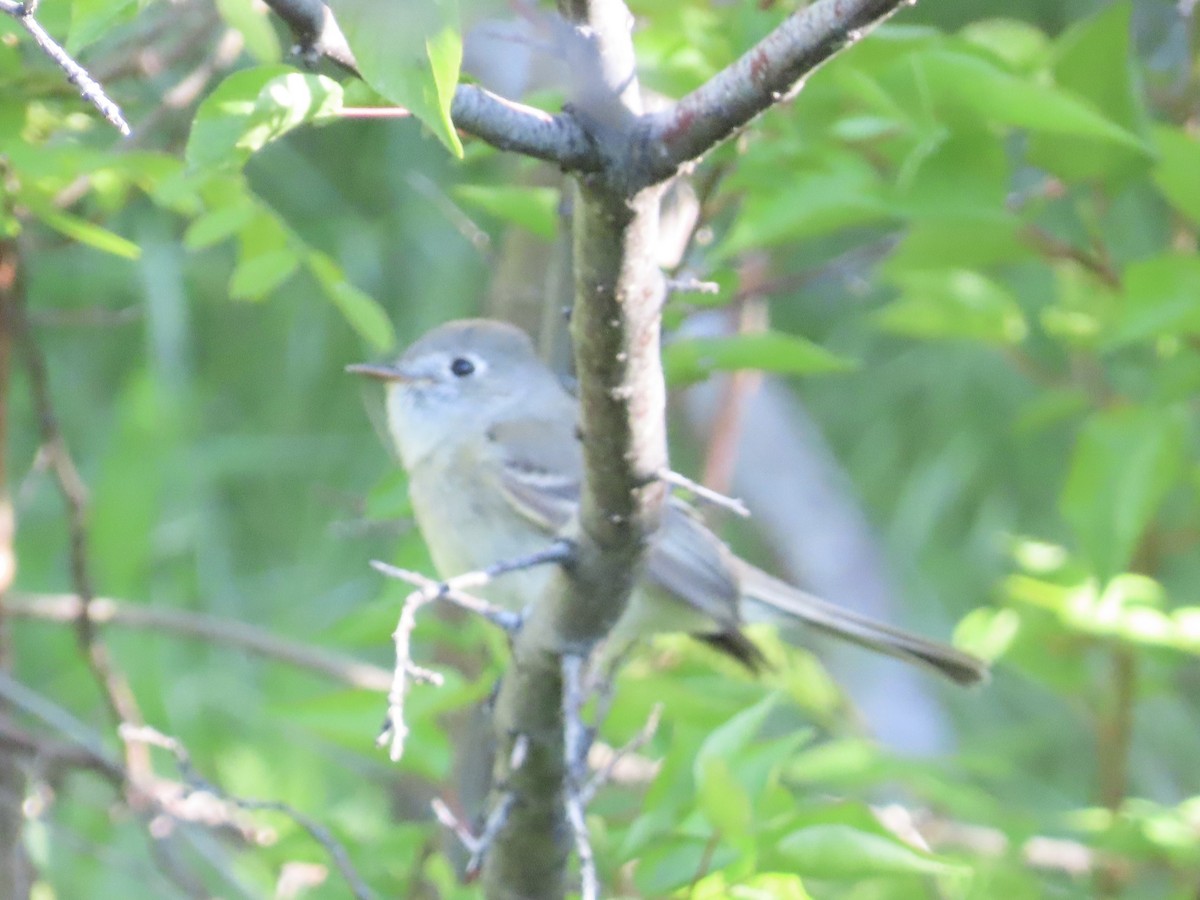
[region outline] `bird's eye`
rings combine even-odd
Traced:
[[[462,357],[458,357],[451,362],[450,369],[453,374],[458,377],[467,377],[475,371],[475,366],[470,360]]]

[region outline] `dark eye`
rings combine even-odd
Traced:
[[[454,359],[450,365],[450,369],[453,374],[458,377],[467,377],[475,371],[475,366],[471,361],[465,358],[460,357]]]

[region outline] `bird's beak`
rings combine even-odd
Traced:
[[[368,377],[387,382],[410,382],[418,379],[395,366],[380,364],[352,364],[345,367],[345,372]]]

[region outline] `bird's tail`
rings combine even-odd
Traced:
[[[988,674],[987,663],[947,645],[927,639],[845,609],[816,597],[775,578],[747,563],[737,560],[739,581],[744,600],[742,606],[748,620],[769,622],[778,625],[801,623],[833,636],[932,670],[961,685],[971,685],[986,681]]]

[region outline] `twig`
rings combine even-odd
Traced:
[[[439,600],[445,600],[465,610],[476,614],[507,630],[513,630],[520,625],[520,616],[459,589],[456,578],[446,582],[441,582],[414,571],[405,569],[377,560],[372,560],[370,564],[377,571],[389,577],[406,582],[416,587],[424,602]]]
[[[371,900],[375,895],[358,874],[342,844],[322,825],[310,817],[282,801],[244,798],[226,794],[196,770],[186,749],[178,739],[163,734],[152,727],[123,724],[120,729],[122,739],[128,743],[140,743],[165,749],[173,756],[184,782],[194,791],[214,795],[244,811],[268,811],[282,813],[300,826],[318,843],[323,847],[350,887],[356,900]]]
[[[585,806],[590,803],[599,789],[609,783],[620,765],[652,740],[660,724],[663,708],[662,703],[656,703],[643,726],[625,745],[612,751],[609,757],[593,774],[579,791],[580,799]]]
[[[387,691],[392,675],[385,669],[316,647],[282,638],[247,623],[213,617],[188,611],[124,603],[105,597],[95,597],[90,605],[89,618],[96,625],[113,625],[156,631],[210,642],[223,647],[235,647],[330,677],[362,690]],[[15,593],[7,599],[6,613],[16,617],[57,622],[75,622],[81,613],[82,599],[76,594],[31,594]]]
[[[741,370],[729,374],[723,380],[716,416],[711,429],[704,462],[703,481],[717,491],[727,491],[732,484],[747,401],[757,391],[763,380],[762,372],[753,370]],[[768,329],[767,306],[761,299],[749,299],[739,302],[733,310],[736,331],[740,334],[762,333]],[[740,275],[744,286],[750,289],[766,280],[766,259],[752,254],[742,263]]]
[[[1119,291],[1122,286],[1121,276],[1102,252],[1093,252],[1061,239],[1036,225],[1028,225],[1020,232],[1020,236],[1038,252],[1050,260],[1066,260],[1074,262],[1089,272],[1108,287]]]
[[[411,636],[416,624],[416,613],[426,604],[443,599],[483,617],[511,633],[519,629],[522,615],[498,607],[468,593],[465,589],[482,587],[504,574],[551,563],[564,564],[572,559],[574,551],[570,542],[556,541],[544,550],[515,559],[499,561],[482,570],[460,574],[441,583],[418,573],[375,560],[371,562],[372,567],[383,574],[412,584],[418,588],[406,597],[393,636],[396,660],[388,697],[388,707],[384,726],[376,742],[379,747],[388,746],[390,759],[395,762],[402,757],[409,730],[404,720],[404,705],[412,679],[441,684],[441,674],[414,665],[411,660]]]
[[[720,291],[719,283],[709,280],[703,280],[693,277],[669,278],[666,282],[666,288],[671,293],[696,293],[708,295],[717,295]]]
[[[673,486],[690,492],[698,499],[727,510],[742,518],[747,518],[751,517],[751,512],[741,499],[732,497],[707,487],[681,474],[668,469],[662,469],[657,474],[660,479]]]
[[[15,545],[16,518],[9,484],[7,458],[11,403],[9,392],[13,338],[13,310],[22,291],[23,261],[18,243],[14,238],[0,239],[0,671],[9,672],[15,667],[7,596],[18,568]],[[25,817],[20,799],[12,802],[0,801],[0,896],[24,897],[30,893],[35,877],[25,845]],[[26,778],[13,754],[0,754],[0,791],[21,799],[26,794]],[[7,713],[7,705],[0,702],[0,714]],[[0,215],[6,214],[8,209],[0,209]]]
[[[508,819],[509,814],[516,800],[515,792],[505,791],[501,795],[486,818],[481,833],[477,835],[451,811],[445,802],[438,798],[431,801],[431,808],[439,822],[454,833],[469,854],[464,873],[467,880],[473,880],[478,874],[488,851]],[[514,742],[509,762],[510,771],[518,771],[523,764],[528,751],[528,737],[519,734]]]
[[[118,105],[109,98],[101,85],[50,36],[34,17],[37,2],[14,2],[10,0],[0,0],[0,11],[13,17],[24,27],[44,53],[52,59],[66,74],[67,80],[78,88],[82,98],[94,107],[124,136],[128,136],[131,130]]]
[[[131,807],[145,818],[148,811],[161,813],[173,820],[203,824],[207,827],[222,829],[248,843],[259,846],[270,842],[274,838],[251,824],[239,820],[220,797],[187,796],[183,786],[174,781],[158,778],[151,770],[142,774],[133,772],[109,754],[100,736],[68,711],[5,673],[0,673],[0,697],[68,738],[94,761],[88,768],[105,775],[124,796]],[[162,836],[154,833],[152,823],[147,834],[154,841]]]
[[[32,395],[38,418],[42,452],[53,474],[67,509],[71,579],[80,601],[76,622],[79,644],[116,724],[142,724],[142,718],[136,699],[125,677],[115,667],[90,618],[90,606],[95,597],[87,549],[87,489],[78,472],[62,434],[52,400],[46,363],[40,347],[29,327],[24,292],[19,292],[13,311],[14,335],[22,344]],[[149,774],[149,757],[144,748],[126,747],[126,764],[135,777]]]
[[[596,900],[599,896],[599,884],[594,855],[589,836],[582,797],[578,790],[568,790],[565,798],[567,819],[571,827],[576,853],[579,859],[581,886],[581,900]]]
[[[873,808],[872,811],[883,826],[903,840],[918,846],[935,851],[948,849],[963,850],[977,857],[992,859],[1009,855],[1012,840],[1000,829],[957,821],[938,816],[928,810],[912,809],[896,804]],[[1023,841],[1017,849],[1022,860],[1032,869],[1056,872],[1081,879],[1105,866],[1128,870],[1132,864],[1130,860],[1108,853],[1100,852],[1084,843],[1068,839],[1035,834]]]
[[[565,654],[562,658],[563,698],[564,761],[567,781],[564,797],[566,819],[570,826],[577,855],[579,859],[582,900],[595,900],[600,895],[594,857],[586,822],[585,777],[589,732],[582,719],[582,711],[585,701],[583,685],[583,669],[586,658],[575,654]]]
[[[412,680],[422,680],[428,683],[440,684],[442,680],[440,673],[418,667],[411,662],[411,636],[416,624],[416,614],[421,607],[434,599],[418,589],[406,597],[395,629],[392,634],[396,660],[388,696],[385,723],[375,743],[379,747],[388,746],[390,759],[397,763],[403,755],[409,729],[404,717],[404,705]]]

